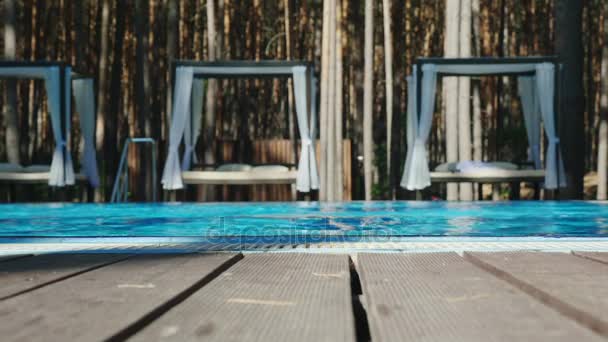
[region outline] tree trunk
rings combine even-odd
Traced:
[[[149,11],[148,0],[136,0],[135,21],[136,51],[135,93],[135,99],[137,106],[137,123],[138,127],[137,131],[139,135],[150,137],[152,133],[150,115],[150,78],[148,56]],[[150,159],[145,147],[139,149],[138,167],[133,174],[140,180],[141,192],[136,192],[140,200],[151,198],[151,173],[148,167]]]
[[[387,177],[390,191],[389,195],[391,199],[394,199],[395,194],[393,184],[391,161],[392,146],[393,112],[393,46],[391,22],[391,0],[383,0],[383,15],[384,37],[385,70],[386,109],[387,126],[386,136],[386,151]]]
[[[460,77],[458,81],[459,85],[458,112],[458,138],[459,136],[458,150],[459,160],[464,161],[471,160],[471,143],[470,100],[470,77]],[[459,37],[460,57],[466,58],[471,56],[471,0],[460,0],[460,28]],[[472,187],[472,183],[459,183],[460,193],[460,200],[467,200],[469,201],[473,199]]]
[[[111,6],[110,0],[103,0],[101,10],[101,25],[100,46],[99,59],[98,82],[97,103],[96,126],[96,135],[97,157],[102,166],[101,185],[95,190],[95,200],[100,201],[109,199],[112,175],[112,171],[105,162],[106,150],[105,131],[107,104],[108,73],[109,41],[110,12]]]
[[[601,85],[600,108],[600,118],[598,134],[598,146],[597,177],[598,184],[597,191],[597,200],[607,200],[608,176],[608,44],[608,3],[604,3],[603,21],[604,29],[604,37],[602,37],[603,45],[601,67]]]
[[[335,140],[336,138],[335,147],[336,171],[335,184],[335,200],[342,201],[344,196],[343,195],[344,182],[343,171],[343,43],[343,36],[344,32],[343,27],[343,13],[342,0],[336,0],[337,3],[336,8],[336,63],[335,68],[336,72],[335,83]]]
[[[480,161],[483,159],[482,150],[482,126],[481,109],[480,86],[480,81],[477,80],[472,83],[473,89],[473,144],[474,160]],[[472,0],[471,4],[472,8],[474,45],[474,56],[480,56],[480,22],[479,18],[480,14],[480,0]]]
[[[170,83],[172,80],[172,68],[171,64],[173,60],[178,54],[179,48],[178,44],[179,40],[178,19],[178,4],[177,0],[167,0],[167,38],[166,45],[167,67],[167,74],[166,78],[168,83],[166,90],[165,132],[162,133],[168,141],[171,124],[172,102],[172,90],[174,85]]]
[[[5,139],[7,155],[7,158],[10,163],[20,164],[20,139],[19,124],[17,112],[17,96],[16,81],[13,79],[8,79],[5,84],[4,115],[4,119],[6,127]],[[4,0],[4,55],[5,59],[12,60],[16,58],[16,0]]]
[[[336,85],[336,15],[336,0],[329,0],[330,11],[329,22],[329,51],[328,90],[328,101],[327,122],[326,126],[320,128],[327,130],[327,179],[327,201],[335,201],[335,176],[336,172],[335,167],[336,163],[335,134],[335,107]]]
[[[294,107],[293,81],[290,77],[287,81],[287,121],[289,137],[291,142],[294,153],[294,158],[293,163],[297,166],[298,160],[298,146],[296,140],[296,121]],[[291,60],[293,55],[292,22],[291,0],[284,0],[284,28],[285,36],[286,56],[286,60]]]
[[[458,79],[454,77],[443,77],[443,91],[445,102],[446,158],[446,162],[458,162]],[[446,1],[445,18],[444,57],[458,57],[459,53],[459,24],[460,2],[459,0]],[[458,184],[454,183],[447,183],[447,200],[458,200]]]
[[[123,64],[123,53],[125,36],[126,4],[123,0],[116,3],[116,27],[113,50],[114,52],[111,75],[110,98],[108,108],[105,135],[104,140],[107,142],[104,148],[105,152],[105,158],[103,162],[106,166],[108,179],[107,184],[111,186],[110,178],[118,167],[118,160],[120,153],[121,142],[118,137],[118,131],[121,115],[120,110],[121,98],[124,90],[122,86],[122,77],[124,69]]]
[[[204,148],[203,160],[205,165],[214,165],[216,161],[215,158],[215,132],[217,80],[210,79],[207,83],[207,87],[205,111],[203,120],[204,124],[203,134]],[[213,62],[216,58],[216,27],[215,4],[215,0],[207,0],[206,6],[207,16],[208,51],[208,60]],[[215,200],[215,186],[205,186],[203,197],[206,200]]]
[[[557,125],[558,135],[561,141],[560,146],[567,175],[568,186],[559,192],[562,199],[581,199],[583,195],[584,161],[584,105],[583,82],[583,56],[582,33],[582,16],[583,2],[575,0],[555,0],[555,51],[563,65],[562,79],[557,82],[556,87],[561,86],[561,111],[557,108],[559,115]]]
[[[364,99],[363,120],[364,180],[365,200],[372,200],[373,165],[374,156],[373,153],[373,68],[374,46],[373,38],[374,18],[374,0],[365,0],[365,23],[364,46]]]
[[[331,5],[331,1],[323,1],[322,35],[321,60],[320,100],[320,166],[320,179],[319,200],[327,200],[328,186],[327,178],[328,174],[328,152],[327,148],[328,134],[327,127],[328,123],[329,109],[328,105],[329,101],[329,67],[330,35]]]

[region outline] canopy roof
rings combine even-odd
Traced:
[[[558,110],[559,87],[554,86],[560,82],[559,74],[560,68],[556,57],[552,56],[536,57],[474,58],[418,58],[412,76],[408,77],[408,141],[408,153],[400,186],[410,190],[422,189],[430,185],[430,175],[426,153],[426,144],[431,128],[435,102],[437,76],[505,75],[518,75],[519,94],[521,98],[528,138],[530,145],[531,158],[537,168],[540,168],[540,119],[544,120],[544,128],[549,142],[545,162],[545,188],[554,189],[567,184],[562,160],[558,145],[559,141],[556,128],[556,106]]]
[[[71,129],[71,97],[72,88],[74,89],[75,103],[81,118],[80,122],[84,141],[84,154],[83,163],[86,175],[92,185],[97,186],[99,182],[95,155],[94,140],[94,131],[95,113],[93,79],[80,74],[72,74],[72,67],[64,62],[54,61],[11,61],[5,60],[0,62],[0,78],[11,78],[40,79],[44,80],[54,138],[56,145],[51,164],[49,179],[49,186],[62,186],[74,184],[74,174],[72,160],[66,143]]]
[[[205,87],[204,79],[211,78],[229,78],[292,77],[293,81],[297,118],[301,141],[301,154],[299,162],[296,183],[296,187],[299,191],[307,192],[313,189],[318,189],[319,184],[314,147],[312,143],[315,137],[316,117],[316,86],[314,78],[314,70],[311,63],[298,61],[279,61],[275,60],[261,61],[219,61],[211,62],[178,60],[173,63],[174,85],[172,117],[171,121],[169,152],[165,165],[162,179],[163,187],[170,190],[183,188],[181,172],[189,169],[191,161],[194,157],[193,151],[199,134],[203,103],[203,95]],[[181,167],[178,151],[183,137],[185,141],[185,149]]]
[[[178,67],[192,67],[194,78],[265,78],[292,77],[293,73],[293,67],[299,67],[312,68],[313,64],[303,61],[292,61],[270,60],[258,61],[240,60],[218,61],[204,61],[182,60],[173,61],[173,68],[174,72]]]
[[[422,57],[416,59],[416,66],[422,71],[425,65],[434,65],[438,75],[451,76],[484,75],[491,75],[495,76],[504,75],[534,75],[536,72],[536,66],[543,63],[549,63],[557,65],[558,61],[557,56],[533,56],[529,57],[483,57],[461,58]]]

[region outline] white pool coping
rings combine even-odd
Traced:
[[[361,252],[403,252],[410,253],[433,252],[454,252],[461,253],[465,251],[487,252],[514,251],[569,252],[575,251],[598,252],[608,252],[608,238],[591,237],[587,238],[523,237],[414,237],[365,239],[360,241],[322,241],[311,243],[287,242],[240,242],[236,241],[226,242],[213,242],[206,238],[188,237],[141,237],[137,238],[34,238],[27,239],[19,238],[0,238],[0,256],[23,254],[69,253],[175,253],[233,251],[250,253],[265,252],[344,253]]]

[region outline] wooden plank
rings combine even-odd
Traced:
[[[429,253],[425,254],[359,254],[357,265],[367,308],[371,337],[373,341],[486,341],[490,340],[513,341],[537,340],[570,341],[580,339],[593,341],[602,339],[585,328],[566,318],[504,282],[476,267],[454,253]]]
[[[128,255],[94,254],[50,254],[16,259],[9,261],[0,263],[0,300],[6,299],[70,277],[78,274],[128,257]]]
[[[167,338],[172,340],[243,341],[353,341],[355,332],[350,285],[349,262],[346,255],[298,254],[293,253],[277,254],[249,254],[240,262],[182,303],[155,321],[134,337],[135,341],[151,341]]]
[[[608,338],[608,268],[603,264],[563,253],[467,253],[466,256],[473,262],[523,290],[553,308],[604,336]]]
[[[14,340],[29,341],[98,341],[110,338],[123,339],[140,326],[164,312],[233,263],[239,256],[235,254],[197,255],[153,255],[149,254],[135,257],[59,282],[28,294],[12,298],[0,303],[0,316],[2,320],[0,327],[0,334],[5,342]]]
[[[608,253],[606,252],[582,252],[574,251],[573,254],[587,259],[606,264],[608,265]]]

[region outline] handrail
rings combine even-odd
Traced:
[[[128,165],[126,163],[126,158],[128,154],[128,150],[131,143],[135,143],[152,144],[151,156],[152,155],[151,161],[152,167],[152,201],[157,202],[157,179],[156,156],[155,149],[156,143],[154,139],[147,137],[142,137],[140,138],[127,138],[122,151],[121,157],[114,184],[111,199],[111,203],[126,202],[128,195],[129,171]]]

